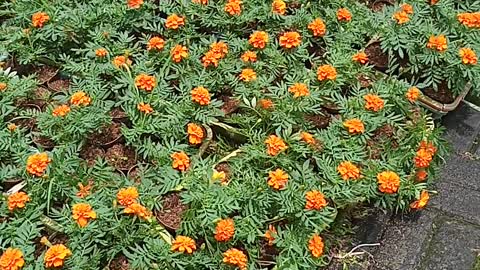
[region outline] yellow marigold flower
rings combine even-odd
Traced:
[[[176,252],[192,254],[196,249],[196,245],[194,240],[191,238],[186,236],[178,235],[172,243],[171,250],[172,251],[176,251]]]
[[[213,171],[212,180],[215,181],[220,180],[221,184],[223,185],[227,185],[228,183],[228,179],[226,173],[223,171],[219,171],[215,170]]]
[[[365,130],[363,122],[359,119],[355,118],[353,119],[349,119],[345,121],[344,121],[343,125],[347,128],[349,133],[352,134],[360,134],[364,132]]]
[[[229,0],[226,4],[224,8],[225,12],[232,16],[239,15],[240,15],[242,10],[241,7],[242,1],[238,0]]]
[[[445,35],[434,36],[432,35],[429,39],[428,43],[427,44],[427,48],[439,51],[440,52],[446,51],[448,47],[447,42]]]
[[[269,37],[267,33],[263,31],[256,31],[250,35],[249,40],[249,44],[253,46],[254,48],[261,49],[265,48],[269,40]]]
[[[356,180],[360,178],[360,170],[357,166],[352,163],[348,161],[343,161],[345,162],[341,162],[337,168],[337,170],[341,176],[343,180],[347,180],[351,179]]]
[[[378,183],[380,192],[386,193],[388,194],[392,194],[397,192],[400,186],[400,178],[395,172],[389,171],[380,172],[377,176]]]
[[[176,14],[172,14],[167,17],[165,24],[166,28],[175,30],[185,25],[185,20],[184,18],[179,16]]]
[[[71,251],[65,246],[62,244],[57,244],[52,246],[46,251],[44,259],[45,266],[48,268],[58,268],[64,265],[64,260],[68,257],[72,255]]]
[[[150,107],[152,106],[143,102],[142,102],[138,104],[137,107],[138,110],[143,113],[148,114],[152,113],[154,111],[152,107]]]
[[[52,112],[52,115],[56,117],[63,117],[67,115],[71,110],[69,106],[67,105],[62,105],[55,107]]]
[[[309,23],[308,28],[310,30],[311,30],[314,37],[320,37],[325,35],[326,33],[326,26],[323,20],[319,18],[316,19]]]
[[[224,259],[223,257],[223,262],[232,266],[236,266],[237,267],[241,270],[246,270],[248,261],[247,257],[242,251],[235,248],[230,248],[230,249],[223,253]]]
[[[476,53],[470,48],[462,48],[459,50],[459,54],[462,59],[463,64],[466,64],[473,65],[477,64],[478,59]]]
[[[233,238],[233,237],[235,233],[235,228],[233,219],[222,219],[217,223],[214,236],[216,240],[220,242],[224,242],[228,241]]]
[[[309,90],[306,84],[302,83],[295,83],[295,84],[290,87],[289,87],[288,91],[292,93],[293,93],[295,98],[305,96],[311,95],[310,94]]]
[[[2,254],[0,257],[0,269],[3,270],[19,270],[24,267],[25,262],[23,256],[23,254],[21,250],[16,248],[7,248]]]
[[[187,131],[189,138],[189,143],[195,145],[201,144],[203,139],[205,136],[205,134],[203,128],[199,125],[193,123],[189,123],[187,126]]]
[[[301,37],[299,33],[294,31],[290,31],[292,32],[286,32],[282,34],[279,38],[279,42],[281,47],[289,49],[297,47],[301,44]]]
[[[407,23],[410,19],[408,15],[404,10],[396,12],[393,15],[393,19],[395,19],[396,20],[398,24],[403,24]]]
[[[349,10],[345,8],[341,8],[337,10],[337,20],[340,21],[347,21],[347,22],[351,21],[352,17],[352,16]]]
[[[131,9],[139,9],[144,2],[143,0],[127,0],[127,6]]]
[[[369,61],[368,56],[365,52],[359,52],[354,55],[353,54],[352,60],[361,64],[365,64]]]
[[[336,70],[333,66],[329,65],[321,65],[317,70],[317,79],[320,81],[331,80],[335,80],[337,76],[337,74]]]
[[[241,60],[244,62],[256,62],[257,60],[257,53],[249,50],[249,51],[244,52],[241,56]]]
[[[316,190],[311,190],[313,191],[308,191],[305,196],[306,202],[305,209],[310,210],[320,210],[327,206],[328,204],[324,196],[320,191]]]
[[[179,44],[172,48],[171,53],[172,61],[176,63],[178,63],[185,59],[189,56],[188,49],[186,46],[180,45]]]
[[[103,58],[107,56],[108,55],[108,51],[104,48],[100,48],[96,49],[95,53],[96,57],[101,58]]]
[[[428,191],[424,190],[423,190],[420,195],[420,199],[413,202],[410,204],[410,208],[413,209],[419,210],[424,208],[427,204],[429,200],[429,195]]]
[[[122,68],[130,66],[132,63],[132,61],[127,57],[122,55],[120,56],[116,56],[113,61],[113,65],[117,68]]]
[[[148,220],[150,219],[152,214],[151,213],[146,207],[138,203],[132,203],[125,208],[123,212],[126,214],[131,214],[136,216],[144,220]]]
[[[272,3],[272,12],[276,14],[283,15],[286,13],[286,3],[282,0],[274,0]]]
[[[209,91],[205,88],[202,86],[197,86],[199,87],[195,87],[191,92],[192,100],[197,103],[203,106],[209,104],[211,100]]]
[[[288,174],[284,171],[280,169],[277,169],[274,171],[269,172],[268,183],[268,185],[274,189],[278,190],[283,189],[286,185],[288,181]]]
[[[32,26],[36,28],[42,28],[46,22],[47,23],[50,19],[50,18],[47,13],[43,12],[37,12],[32,15]]]
[[[156,36],[157,37],[153,37],[148,41],[147,45],[147,49],[148,51],[155,50],[159,51],[163,50],[165,44],[165,40],[160,37]]]
[[[316,234],[312,236],[312,237],[309,241],[308,245],[308,249],[309,249],[313,257],[318,258],[323,255],[324,245],[322,238],[317,234]]]
[[[39,177],[43,175],[47,168],[49,163],[51,162],[51,159],[49,158],[47,153],[37,153],[28,157],[27,161],[27,165],[26,168],[27,172],[31,174]]]
[[[268,229],[265,234],[264,237],[267,242],[267,243],[269,246],[273,246],[275,239],[275,237],[274,237],[277,233],[277,231],[273,225],[269,225]]]
[[[276,156],[277,155],[282,151],[286,150],[288,147],[284,141],[279,137],[275,135],[271,135],[265,140],[265,144],[267,145],[267,153],[272,156]]]
[[[244,68],[246,69],[243,69],[240,75],[240,79],[243,81],[248,82],[256,80],[256,73],[253,69],[249,68]]]
[[[73,205],[72,210],[72,216],[79,226],[83,228],[83,227],[87,226],[88,222],[92,219],[96,219],[97,216],[96,213],[92,208],[90,204],[86,203],[78,203]]]
[[[26,203],[30,201],[30,199],[28,195],[25,192],[21,191],[22,192],[17,192],[12,194],[8,196],[8,207],[9,211],[13,211],[16,209],[20,209],[24,208]]]
[[[152,76],[145,74],[141,74],[135,77],[135,85],[140,89],[150,92],[155,88],[156,84],[156,80],[154,76]]]
[[[134,203],[136,203],[139,196],[139,195],[138,191],[136,187],[129,187],[127,188],[123,188],[119,190],[116,196],[118,203],[123,206],[128,206]]]
[[[180,171],[184,171],[188,169],[190,165],[190,161],[189,157],[185,154],[186,153],[182,151],[180,152],[176,152],[170,155],[173,160],[172,167]]]
[[[406,98],[412,103],[413,103],[419,98],[421,94],[420,90],[416,87],[410,87],[406,93]]]
[[[7,129],[11,132],[13,132],[17,129],[17,125],[14,124],[14,123],[10,123],[7,125]]]
[[[82,106],[88,106],[91,102],[91,98],[85,93],[86,92],[80,91],[75,93],[71,96],[70,103],[73,105]]]
[[[368,94],[364,96],[365,104],[365,109],[377,112],[384,108],[384,100],[379,97],[378,95],[372,94]]]

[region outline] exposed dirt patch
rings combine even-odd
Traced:
[[[58,72],[58,69],[54,67],[46,66],[39,66],[34,69],[34,73],[38,74],[37,75],[37,80],[38,80],[41,85],[50,81],[55,77]]]
[[[136,154],[134,149],[130,147],[126,146],[122,144],[115,144],[106,151],[105,157],[109,165],[110,165],[121,171],[127,171],[136,164]]]
[[[180,228],[183,213],[187,210],[188,206],[182,203],[180,197],[179,193],[171,193],[164,197],[161,210],[154,213],[158,221],[166,227],[174,231]]]
[[[80,157],[86,160],[88,166],[93,166],[98,158],[104,158],[105,156],[105,152],[102,148],[92,145],[88,145],[83,147],[82,151],[80,153]]]
[[[436,92],[433,88],[428,88],[423,90],[423,93],[427,96],[435,100],[445,104],[452,103],[455,99],[452,92],[451,91],[448,87],[448,84],[444,81],[443,80],[439,86],[438,84],[438,88]]]
[[[46,136],[38,135],[39,136],[34,136],[32,140],[37,146],[38,147],[42,148],[45,150],[50,150],[54,148],[55,146],[55,142]]]
[[[271,267],[275,265],[276,260],[276,256],[278,256],[279,252],[277,248],[273,245],[272,246],[268,245],[268,241],[262,240],[261,247],[260,246],[261,259],[260,259],[262,267]]]
[[[371,87],[374,81],[374,79],[370,76],[366,74],[359,74],[358,73],[357,78],[362,88],[367,88]]]
[[[128,122],[128,117],[127,115],[121,108],[117,107],[115,108],[113,108],[110,112],[110,116],[112,117],[113,121],[120,123],[124,123]]]
[[[381,157],[381,153],[385,151],[386,148],[394,149],[398,147],[398,143],[394,137],[395,133],[395,128],[389,124],[385,124],[376,130],[371,138],[367,140],[367,150],[369,154],[369,159],[378,159]]]
[[[117,256],[110,262],[110,263],[108,267],[109,270],[129,270],[129,263],[127,257],[122,254],[121,254]]]
[[[70,86],[70,81],[66,79],[60,79],[56,80],[48,82],[48,88],[54,92],[64,92],[68,90]]]
[[[328,113],[326,109],[322,109],[322,114],[309,115],[305,116],[305,119],[311,123],[317,128],[319,129],[323,129],[327,128],[330,123],[331,119],[331,117],[330,113]]]
[[[388,68],[388,55],[382,51],[381,47],[380,42],[373,42],[365,48],[365,53],[367,54],[369,61],[370,64],[374,65],[375,68],[380,71],[385,72]]]
[[[229,96],[221,96],[220,98],[223,102],[221,109],[224,113],[226,115],[230,114],[238,110],[240,103],[241,103],[240,100],[234,99]]]
[[[114,122],[112,123],[104,126],[94,133],[89,136],[89,141],[93,144],[95,145],[108,146],[116,142],[120,142],[120,140],[119,140],[122,136],[121,129],[122,125],[119,123]]]

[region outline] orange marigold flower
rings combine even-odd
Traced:
[[[254,48],[261,49],[265,48],[265,47],[269,40],[269,37],[267,33],[263,31],[256,31],[250,35],[249,40],[249,44],[253,46]]]
[[[459,54],[462,59],[463,64],[468,64],[473,65],[477,64],[478,59],[476,53],[470,48],[462,48],[459,50]]]
[[[128,206],[134,203],[136,203],[139,196],[139,195],[138,191],[136,187],[126,187],[128,188],[123,188],[119,190],[116,196],[118,203],[123,206]]]
[[[404,3],[400,5],[400,7],[402,10],[403,11],[407,13],[408,14],[412,14],[414,13],[413,6],[409,4],[405,3]]]
[[[286,12],[286,3],[282,0],[274,0],[272,3],[272,12],[276,14],[284,15]]]
[[[195,241],[191,238],[186,236],[178,235],[172,243],[171,250],[172,251],[176,251],[181,253],[185,253],[192,254],[196,249],[196,245]]]
[[[103,58],[107,56],[108,55],[108,51],[104,48],[100,48],[96,49],[95,53],[96,57],[101,58]]]
[[[379,188],[379,190],[384,193],[391,194],[396,193],[398,190],[400,186],[400,178],[395,172],[389,171],[385,171],[378,174],[377,173],[377,177]]]
[[[177,45],[171,49],[171,54],[173,62],[178,63],[182,61],[182,59],[186,59],[189,56],[188,49],[186,46],[181,45]]]
[[[30,200],[29,196],[24,192],[20,191],[22,192],[17,192],[12,194],[8,196],[8,208],[10,211],[14,211],[16,209],[21,209],[25,207],[26,202],[29,202]]]
[[[175,30],[179,28],[180,27],[185,25],[185,20],[184,18],[179,16],[176,14],[172,14],[167,17],[165,24],[166,28]]]
[[[82,106],[80,105],[87,106],[90,104],[91,100],[91,99],[85,92],[81,91],[80,91],[75,93],[71,96],[70,103],[73,105]]]
[[[64,262],[64,260],[68,257],[72,255],[72,253],[67,247],[62,244],[57,244],[50,247],[49,247],[45,254],[44,261],[46,267],[49,268],[57,268],[63,266]]]
[[[360,178],[360,170],[357,166],[352,163],[348,161],[343,161],[345,162],[341,162],[337,168],[337,170],[341,176],[343,180],[347,180],[351,179],[356,180]]]
[[[192,0],[192,3],[200,4],[204,5],[207,5],[208,4],[208,0]]]
[[[292,93],[293,93],[295,98],[303,96],[308,96],[310,93],[308,88],[306,84],[302,83],[295,83],[295,84],[288,88],[288,91]]]
[[[249,51],[244,52],[241,56],[241,60],[245,62],[256,62],[257,60],[257,53],[249,50]]]
[[[129,205],[124,209],[123,213],[128,214],[136,215],[138,217],[145,220],[149,220],[152,214],[151,213],[146,207],[138,203],[133,203]]]
[[[335,80],[337,75],[336,69],[333,66],[329,65],[321,65],[317,70],[317,79],[320,81],[331,80]]]
[[[432,35],[429,39],[428,43],[427,44],[427,48],[439,51],[439,52],[443,52],[444,51],[448,48],[447,41],[445,35],[434,36]]]
[[[256,73],[253,69],[249,68],[244,68],[246,69],[243,69],[240,75],[240,79],[243,81],[248,82],[256,80],[257,76],[256,77]]]
[[[147,44],[147,49],[148,51],[155,50],[160,51],[164,48],[165,42],[165,40],[160,37],[156,36],[150,39]]]
[[[44,152],[45,153],[37,153],[32,155],[28,157],[26,169],[28,173],[29,173],[36,176],[42,176],[46,170],[48,165],[51,161],[51,160],[48,156],[48,154]]]
[[[437,4],[439,1],[440,0],[430,0],[430,4],[433,5]]]
[[[138,110],[143,113],[148,114],[152,113],[154,111],[150,104],[147,104],[143,102],[142,102],[138,104],[137,107]]]
[[[233,238],[233,237],[235,233],[235,228],[233,219],[223,219],[218,222],[216,226],[214,238],[218,241],[220,242],[224,242],[228,241]]]
[[[384,100],[382,99],[377,95],[372,94],[368,94],[364,96],[365,104],[365,109],[377,112],[382,109],[383,109],[384,105]]]
[[[272,100],[268,99],[260,99],[259,102],[260,107],[263,109],[268,110],[273,108],[274,106],[274,104]]]
[[[421,93],[419,89],[416,87],[413,87],[409,88],[406,94],[406,98],[412,103],[413,103],[419,98]]]
[[[323,255],[324,246],[323,239],[317,234],[316,234],[312,236],[312,237],[309,241],[308,249],[309,249],[313,257],[317,258]]]
[[[278,190],[282,189],[286,186],[288,179],[288,174],[282,170],[281,169],[277,169],[274,171],[269,172],[268,183],[268,185],[274,189]]]
[[[202,143],[202,139],[206,136],[205,135],[203,128],[199,125],[193,123],[189,123],[187,126],[187,131],[189,138],[189,143],[195,145],[201,144]]]
[[[127,6],[131,9],[139,9],[144,2],[143,0],[128,0],[127,2]]]
[[[13,132],[17,129],[17,125],[14,124],[14,123],[10,123],[7,125],[7,129],[11,132]]]
[[[114,66],[118,68],[128,67],[129,66],[132,64],[132,61],[125,56],[121,55],[122,56],[116,56],[113,61]]]
[[[0,257],[0,269],[3,270],[19,270],[24,266],[25,262],[24,260],[22,251],[16,248],[7,248],[2,254]]]
[[[461,13],[457,15],[457,18],[459,22],[466,26],[470,28],[480,28],[480,12],[476,12],[474,13]]]
[[[228,51],[228,46],[225,42],[219,41],[221,42],[215,42],[210,45],[211,51],[215,54],[217,58],[223,58],[227,55]]]
[[[318,37],[324,36],[326,33],[326,26],[323,20],[319,18],[316,19],[309,23],[308,28],[308,29],[312,31],[313,35],[313,36]]]
[[[135,85],[140,89],[144,90],[148,92],[152,91],[156,85],[156,80],[154,76],[152,76],[145,74],[139,74],[141,75],[137,75],[135,79]]]
[[[208,90],[202,86],[197,86],[199,87],[195,87],[191,92],[192,100],[197,103],[203,106],[209,104],[211,100],[210,94]]]
[[[349,133],[352,134],[360,134],[364,132],[365,130],[363,122],[360,119],[354,118],[355,119],[351,119],[344,121],[343,125],[347,128]]]
[[[43,12],[37,12],[32,15],[32,26],[36,28],[42,28],[46,22],[47,23],[50,19],[50,18],[47,13]]]
[[[429,152],[432,156],[436,153],[437,149],[434,145],[433,143],[422,140],[420,143],[419,150],[422,149],[423,149]]]
[[[269,225],[268,230],[266,232],[264,236],[268,243],[266,243],[270,246],[273,246],[275,239],[275,237],[274,237],[277,233],[277,231],[273,225]]]
[[[82,183],[78,183],[79,190],[76,194],[76,196],[80,198],[84,198],[90,195],[93,184],[92,180],[91,182],[90,180],[88,184],[84,186]]]
[[[340,21],[347,21],[347,22],[351,21],[352,17],[351,13],[350,12],[347,8],[341,8],[337,10],[337,20]]]
[[[67,115],[71,110],[69,106],[67,105],[62,105],[55,107],[52,112],[52,115],[56,117],[63,117]]]
[[[170,155],[173,160],[172,165],[173,168],[178,170],[180,171],[184,171],[188,169],[190,165],[190,160],[188,156],[185,152],[181,151],[182,152],[176,152]]]
[[[223,255],[223,262],[232,266],[236,266],[237,267],[241,270],[246,270],[248,261],[247,256],[240,250],[235,248],[231,248],[224,252]]]
[[[419,210],[424,208],[427,204],[429,200],[429,195],[428,191],[424,190],[423,190],[420,195],[419,201],[418,199],[410,204],[410,208],[413,209]]]
[[[265,140],[265,144],[267,145],[267,153],[272,156],[276,156],[277,155],[282,151],[286,150],[288,147],[284,141],[279,137],[275,135],[271,135]]]
[[[425,149],[422,149],[418,150],[415,157],[414,158],[415,166],[418,168],[427,168],[430,164],[433,158],[433,156],[431,152]]]
[[[216,67],[217,67],[219,63],[219,59],[214,51],[210,50],[202,57],[202,63],[205,68],[206,68],[212,65]]]
[[[428,173],[424,170],[419,170],[416,174],[416,180],[419,182],[421,182],[425,181],[428,176]]]
[[[279,42],[282,47],[289,49],[297,47],[301,44],[301,37],[299,33],[294,31],[290,31],[292,32],[286,32],[282,34],[279,38]]]
[[[364,64],[365,64],[369,61],[368,56],[365,52],[359,52],[354,55],[353,54],[352,60],[359,63]]]
[[[311,190],[313,191],[308,191],[305,196],[306,202],[305,209],[310,210],[320,210],[325,207],[326,207],[328,203],[327,202],[324,196],[320,191],[316,190]]]
[[[90,204],[86,203],[78,203],[73,205],[72,210],[72,216],[79,226],[83,228],[84,227],[88,224],[89,220],[94,219],[97,217],[96,213],[92,208]]]
[[[316,143],[316,140],[313,135],[307,132],[302,132],[301,135],[301,140],[308,144],[313,145],[317,144]]]
[[[407,23],[410,19],[408,15],[404,10],[396,12],[393,14],[393,18],[397,21],[398,24],[403,24]]]
[[[7,85],[8,84],[1,82],[0,82],[0,92],[4,91],[5,89],[6,91]]]
[[[224,8],[225,12],[226,12],[232,16],[236,15],[240,15],[242,10],[241,7],[242,1],[238,0],[229,0],[226,4]]]

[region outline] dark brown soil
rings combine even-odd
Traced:
[[[130,147],[126,146],[122,144],[115,144],[106,151],[105,157],[109,165],[110,165],[121,171],[127,171],[136,164],[136,154],[134,149]]]
[[[322,107],[324,110],[330,114],[338,114],[340,110],[338,106],[337,105],[333,103],[328,103],[328,102],[324,104],[323,103]]]
[[[30,129],[28,130],[32,130],[36,128],[37,122],[35,118],[22,118],[20,119],[12,120],[13,123],[20,127]]]
[[[37,146],[38,147],[42,148],[45,150],[50,150],[54,148],[55,146],[55,142],[49,138],[45,136],[37,135],[39,136],[34,136],[32,140]]]
[[[101,129],[94,133],[89,136],[89,139],[90,143],[97,145],[106,146],[110,145],[115,142],[120,142],[119,138],[122,136],[121,130],[121,126],[123,126],[119,123],[115,123],[115,122],[108,125],[102,127]]]
[[[21,180],[23,179],[8,179],[3,181],[0,183],[1,187],[2,185],[3,191],[7,191],[11,189],[13,187],[23,181]]]
[[[276,257],[279,253],[278,249],[274,246],[270,246],[267,241],[262,240],[260,253],[261,251],[261,258],[258,260],[260,261],[262,266],[266,267],[275,265]]]
[[[92,145],[86,145],[88,146],[84,146],[80,153],[80,157],[86,160],[88,166],[93,166],[98,158],[104,158],[105,156],[105,152],[102,148]]]
[[[228,163],[222,162],[224,163],[221,163],[215,166],[215,170],[217,170],[219,172],[224,172],[227,176],[231,173],[230,166],[229,167]]]
[[[369,153],[369,159],[379,159],[383,151],[387,148],[394,149],[398,147],[398,143],[394,137],[395,133],[395,128],[389,124],[385,124],[376,130],[371,138],[367,140],[367,150]]]
[[[110,115],[115,122],[124,123],[129,120],[127,115],[121,108],[117,107],[115,108],[114,108],[110,111]]]
[[[316,128],[320,129],[324,129],[327,128],[330,123],[331,119],[331,115],[324,109],[321,110],[322,114],[309,115],[305,116],[305,119],[313,124]]]
[[[59,244],[65,244],[68,242],[68,238],[65,234],[59,233],[55,233],[54,235],[50,236],[49,237],[48,232],[44,231],[42,237],[45,236],[49,241],[52,245]],[[34,254],[35,258],[36,258],[40,257],[43,252],[47,250],[47,246],[41,243],[41,237],[39,237],[34,240],[35,250]]]
[[[54,92],[64,92],[68,90],[70,86],[70,81],[66,79],[60,79],[49,82],[48,83],[48,88]]]
[[[132,180],[136,183],[141,183],[140,172],[141,174],[140,168],[136,167],[134,167],[129,170],[127,177]]]
[[[129,263],[127,257],[122,254],[113,259],[110,263],[108,267],[109,270],[129,270]]]
[[[238,110],[240,103],[241,103],[240,100],[234,99],[229,96],[221,96],[220,98],[223,102],[221,109],[224,113],[226,115],[230,114]]]
[[[388,65],[388,55],[382,51],[381,47],[380,42],[373,42],[365,48],[365,53],[367,54],[369,61],[370,64],[374,65],[375,68],[383,72],[387,71]]]
[[[43,84],[48,82],[52,80],[56,75],[58,73],[58,69],[54,67],[46,66],[41,66],[36,68],[35,68],[34,72],[37,74],[37,78],[39,82],[39,84]]]
[[[448,84],[444,81],[438,86],[438,90],[436,91],[432,88],[428,88],[423,90],[423,93],[427,96],[433,99],[442,103],[447,104],[452,103],[455,99],[452,92],[448,88]]]
[[[393,5],[394,4],[394,0],[369,0],[370,4],[368,5],[370,9],[371,9],[375,12],[377,12],[381,11],[384,7]]]
[[[361,87],[366,88],[368,88],[373,85],[374,79],[368,75],[364,74],[359,74],[358,73],[357,78],[360,83]]]
[[[165,196],[163,200],[162,207],[161,211],[155,211],[155,215],[158,221],[166,227],[174,231],[180,228],[183,213],[188,209],[187,205],[183,204],[178,193],[172,193]]]
[[[33,103],[39,106],[40,107],[44,107],[47,103],[51,94],[51,92],[46,88],[42,87],[38,87],[34,92],[34,99]]]

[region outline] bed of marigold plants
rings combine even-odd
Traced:
[[[423,94],[447,103],[470,85],[472,94],[478,94],[480,73],[476,55],[480,50],[480,1],[439,0],[371,1],[337,0],[75,0],[5,0],[0,5],[0,191],[0,270],[48,269],[318,269],[328,264],[332,255],[329,250],[337,238],[333,225],[341,210],[363,204],[399,211],[418,211],[426,206],[432,191],[429,187],[447,152],[441,129],[419,102]]]

